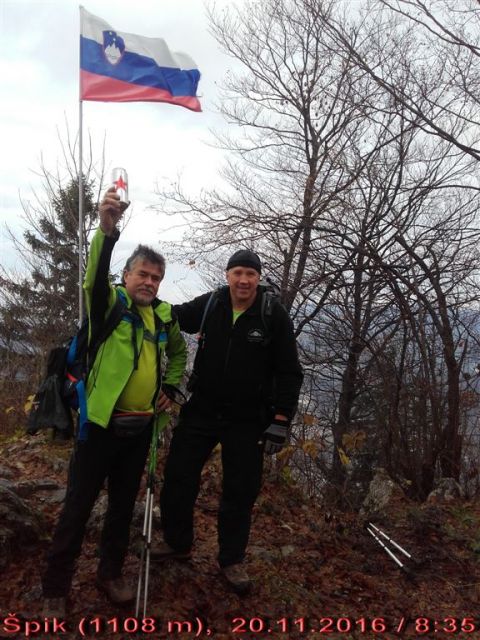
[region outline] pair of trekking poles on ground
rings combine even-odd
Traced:
[[[378,527],[371,522],[368,522],[365,526],[366,530],[386,553],[403,571],[409,575],[411,575],[411,563],[415,564],[415,561],[412,555],[405,549]],[[401,555],[397,555],[399,551]]]

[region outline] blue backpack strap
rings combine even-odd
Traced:
[[[71,378],[72,384],[75,379],[74,383],[76,396],[78,403],[78,410],[79,414],[78,425],[77,438],[79,441],[83,441],[87,440],[88,433],[87,426],[87,407],[85,381],[81,376],[77,379]],[[79,332],[71,339],[66,358],[67,377],[70,377],[68,370],[70,368],[75,364],[78,352]],[[85,331],[85,327],[81,327]]]
[[[67,353],[66,361],[67,367],[72,366],[75,361],[75,356],[76,358],[78,339],[78,334],[77,334],[71,339],[70,344]]]

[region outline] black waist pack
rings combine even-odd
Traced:
[[[130,413],[114,413],[111,419],[110,425],[114,433],[117,437],[126,438],[137,436],[142,434],[152,421],[153,417],[153,413],[138,413],[132,412]]]

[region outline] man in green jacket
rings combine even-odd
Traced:
[[[75,562],[80,553],[86,525],[96,499],[106,479],[108,483],[108,505],[100,542],[100,558],[97,573],[97,584],[116,605],[134,600],[134,591],[122,578],[122,569],[128,548],[130,526],[137,493],[148,453],[154,420],[159,420],[162,427],[168,420],[167,410],[171,404],[172,392],[182,379],[186,362],[186,346],[170,305],[155,298],[166,269],[164,257],[150,248],[140,244],[127,261],[123,274],[122,286],[114,288],[109,282],[109,268],[112,251],[119,236],[117,224],[125,208],[118,206],[119,197],[111,187],[99,207],[100,225],[92,240],[84,285],[91,337],[98,332],[119,297],[126,307],[123,317],[111,334],[100,346],[88,376],[86,387],[86,422],[82,426],[71,459],[65,503],[56,528],[43,577],[44,616],[64,618],[67,598],[73,577]],[[162,365],[165,355],[167,359],[166,368]]]

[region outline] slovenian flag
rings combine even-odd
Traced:
[[[80,68],[80,96],[82,100],[113,102],[146,101],[165,102],[183,106],[194,111],[201,111],[200,103],[196,95],[200,74],[193,60],[185,53],[172,53],[163,39],[146,37],[115,31],[103,20],[91,14],[81,6]]]

